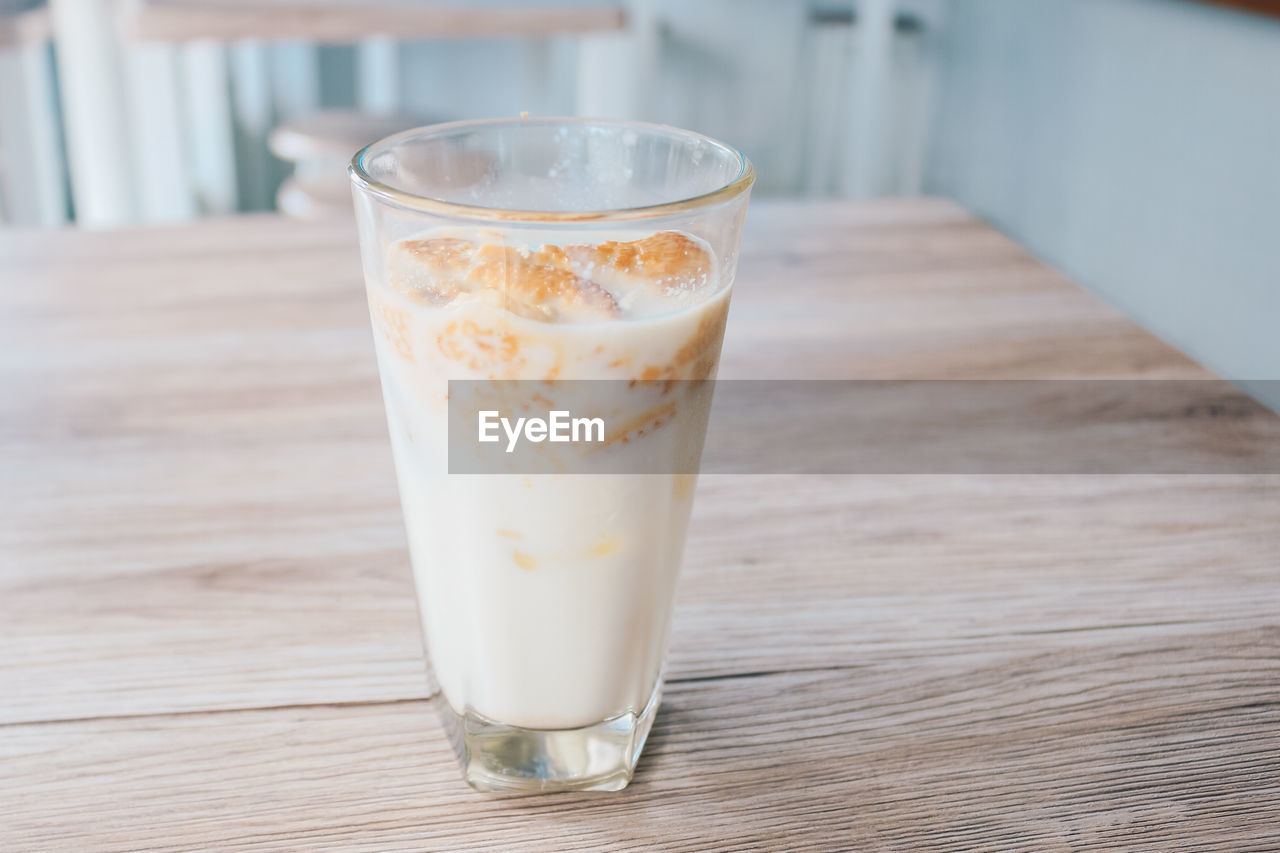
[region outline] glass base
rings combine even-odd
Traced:
[[[661,678],[642,711],[622,714],[582,728],[538,730],[506,725],[481,716],[471,710],[459,715],[441,695],[438,699],[439,711],[468,783],[479,792],[616,791],[628,786],[659,706],[662,683]]]

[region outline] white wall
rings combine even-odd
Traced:
[[[1155,333],[1228,379],[1280,379],[1280,21],[1178,0],[951,0],[939,42],[940,90],[925,188],[957,199],[1126,312]]]

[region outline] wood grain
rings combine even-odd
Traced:
[[[426,702],[416,702],[167,716],[10,727],[0,742],[0,817],[18,849],[175,850],[193,849],[508,850],[660,849],[664,850],[1001,849],[1274,849],[1280,830],[1268,805],[1280,795],[1280,709],[1272,687],[1280,633],[1223,627],[1190,643],[1168,637],[1122,638],[1123,654],[1112,646],[1012,649],[1004,654],[967,653],[960,647],[926,659],[869,661],[857,667],[759,674],[672,686],[635,783],[621,794],[502,798],[477,795],[458,783],[456,766]]]
[[[193,40],[286,39],[345,44],[376,36],[390,36],[401,40],[476,38],[536,37],[618,30],[625,26],[625,14],[621,6],[566,4],[525,5],[418,3],[390,0],[357,3],[352,0],[272,0],[268,2],[244,2],[240,0],[141,0],[122,9],[121,28],[126,37],[140,41],[176,42]]]
[[[702,478],[675,621],[668,696],[635,786],[619,795],[489,798],[466,790],[431,713],[351,226],[251,217],[139,232],[0,232],[0,597],[0,849],[735,849],[1274,849],[1280,842],[1280,476],[719,476]],[[1205,377],[1206,373],[948,202],[916,200],[852,204],[758,203],[750,216],[721,375],[810,378]]]

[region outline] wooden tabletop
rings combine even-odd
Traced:
[[[678,600],[666,698],[633,786],[618,794],[493,797],[467,789],[431,710],[352,227],[253,217],[139,232],[0,232],[0,850],[843,849],[1277,849],[1280,834],[1280,476],[716,476],[701,481]],[[953,205],[934,199],[857,204],[757,202],[750,214],[721,376],[810,378],[1203,377],[1205,372]]]

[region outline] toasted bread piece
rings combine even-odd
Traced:
[[[444,304],[464,293],[472,294],[521,316],[548,321],[584,321],[617,317],[620,309],[610,293],[594,282],[582,278],[571,271],[568,264],[553,254],[527,253],[508,247],[489,244],[479,245],[461,238],[440,237],[402,241],[393,248],[388,260],[388,276],[393,287],[434,304]]]
[[[473,264],[475,246],[470,240],[442,237],[399,241],[391,247],[387,261],[387,273],[389,284],[395,289],[423,299],[434,304],[443,304],[449,302],[465,289],[467,273]]]
[[[439,237],[399,241],[392,249],[388,259],[388,281],[393,287],[434,304],[443,304],[467,293],[524,317],[553,322],[585,322],[620,317],[623,311],[619,304],[623,293],[629,306],[638,288],[647,288],[657,297],[690,296],[710,284],[712,265],[710,255],[700,243],[678,232],[665,231],[637,241],[566,246],[545,245],[532,251],[452,237]]]
[[[537,254],[524,253],[509,247],[486,245],[477,250],[468,281],[485,292],[488,298],[501,297],[499,303],[514,313],[533,319],[580,321],[611,318],[620,315],[618,303],[610,293],[595,282],[581,277],[565,268],[541,262]]]
[[[711,259],[706,249],[694,239],[675,231],[662,231],[640,240],[626,242],[608,241],[600,244],[570,246],[560,251],[579,273],[609,287],[618,286],[631,287],[641,284],[667,292],[696,291],[709,284],[712,268]]]

